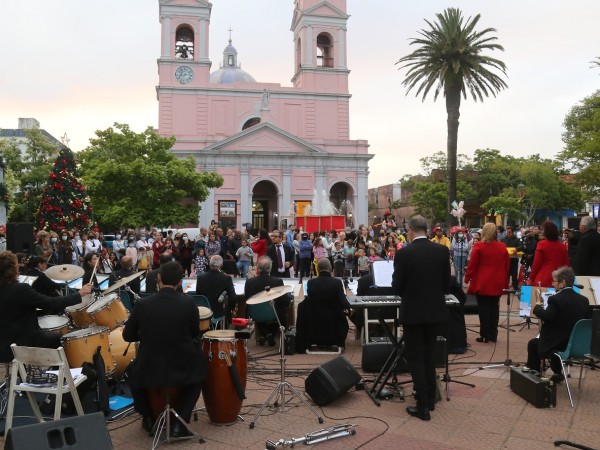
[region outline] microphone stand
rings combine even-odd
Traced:
[[[297,396],[306,407],[310,409],[313,414],[317,417],[320,424],[324,422],[323,418],[319,414],[301,395],[297,389],[292,384],[285,380],[285,361],[284,344],[285,328],[282,324],[275,308],[274,299],[270,299],[269,302],[277,319],[280,330],[280,366],[281,380],[273,390],[257,412],[250,423],[248,428],[252,429],[255,427],[255,423],[260,414],[273,398],[275,398],[273,405],[277,408],[274,412],[286,412],[286,406],[285,391],[287,387],[293,395]]]

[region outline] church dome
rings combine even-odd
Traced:
[[[241,68],[237,61],[237,50],[233,47],[231,38],[223,53],[223,60],[218,70],[210,74],[209,82],[216,84],[225,84],[237,82],[256,82],[256,80],[249,74],[243,70]]]

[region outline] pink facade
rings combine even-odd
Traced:
[[[223,53],[220,68],[211,70],[208,47],[211,4],[203,0],[159,0],[162,39],[157,92],[159,103],[159,134],[167,136],[174,135],[177,139],[172,151],[180,157],[194,156],[199,170],[216,171],[224,177],[224,186],[213,191],[203,204],[198,223],[206,226],[212,219],[239,226],[250,221],[257,227],[274,228],[293,212],[295,203],[310,201],[316,193],[326,192],[337,207],[343,206],[343,214],[351,216],[354,225],[367,222],[367,185],[369,153],[367,140],[350,140],[348,76],[346,40],[347,13],[345,0],[295,0],[292,15],[293,48],[296,72],[292,74],[293,86],[285,87],[275,83],[258,82],[249,74],[239,68],[236,50],[230,41]]]

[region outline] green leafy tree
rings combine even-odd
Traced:
[[[587,201],[600,197],[600,89],[572,108],[565,118],[563,125],[565,129],[562,136],[566,148],[558,155],[565,167],[574,169],[576,182],[585,191]]]
[[[93,214],[89,198],[78,176],[78,170],[73,152],[66,147],[61,149],[54,163],[43,192],[41,203],[36,215],[36,225],[38,230],[58,231],[66,228],[70,229],[74,227],[83,230],[90,228],[93,223]]]
[[[505,82],[494,70],[506,74],[506,66],[502,61],[483,54],[490,50],[503,50],[502,46],[496,43],[495,29],[489,27],[477,32],[476,27],[480,19],[479,14],[464,21],[461,10],[454,8],[449,8],[437,15],[438,22],[433,23],[425,20],[429,28],[419,32],[421,37],[412,39],[410,44],[419,46],[416,50],[400,59],[396,64],[402,64],[401,68],[409,68],[403,83],[408,92],[417,87],[416,96],[422,95],[423,102],[435,84],[434,102],[442,91],[446,100],[447,120],[447,197],[446,212],[449,224],[452,220],[451,212],[451,202],[457,199],[457,144],[461,97],[466,99],[468,91],[475,101],[488,97],[507,87]]]
[[[103,130],[96,131],[97,138],[91,139],[90,146],[78,154],[81,165],[83,179],[90,196],[93,201],[96,218],[103,226],[122,227],[133,227],[146,224],[162,227],[174,224],[197,223],[199,210],[198,201],[203,201],[208,195],[208,189],[219,187],[224,183],[222,177],[214,172],[196,172],[195,160],[191,157],[185,160],[178,159],[169,151],[175,141],[175,137],[165,138],[157,135],[150,126],[143,133],[135,133],[125,124],[114,123],[114,127]]]

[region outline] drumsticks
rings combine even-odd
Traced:
[[[93,284],[93,280],[94,280],[98,265],[99,258],[97,258],[96,261],[93,271],[92,275],[89,282]]]

